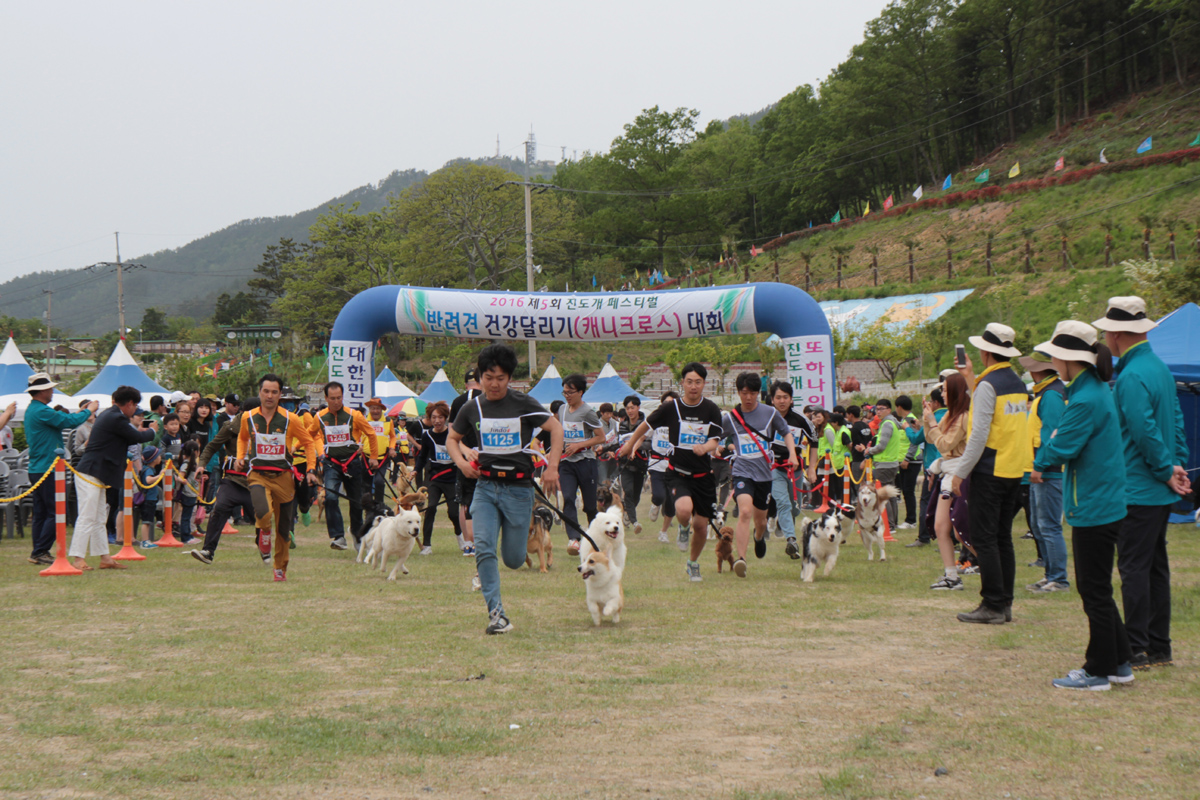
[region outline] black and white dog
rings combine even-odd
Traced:
[[[844,539],[842,528],[843,512],[841,508],[835,505],[819,518],[812,519],[805,523],[803,531],[803,563],[801,575],[802,582],[812,582],[819,563],[824,562],[823,576],[829,577],[837,561],[840,545]]]

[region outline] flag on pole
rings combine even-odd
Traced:
[[[592,278],[592,284],[593,288],[596,288],[597,284],[597,280],[595,275],[593,275]]]
[[[1139,154],[1146,152],[1152,149],[1152,136],[1148,136],[1138,147],[1136,151]]]
[[[1099,163],[1104,164],[1110,163],[1106,157],[1105,152],[1106,148],[1102,148],[1099,155]]]
[[[1200,134],[1198,134],[1194,140],[1187,146],[1192,147],[1200,146]]]
[[[890,195],[885,199],[883,207],[885,211],[890,209],[894,203],[893,199],[893,195]]]
[[[840,212],[840,208],[831,219],[831,222],[835,224],[840,221],[841,217]]]
[[[753,244],[750,249],[751,255],[753,257],[757,257],[762,251],[757,249]]]
[[[974,179],[975,182],[980,184],[985,183],[989,180],[990,176],[990,169],[986,169]]]
[[[870,202],[868,201],[865,208],[863,216],[865,217],[865,216],[869,215],[870,211]]]
[[[1013,178],[1018,177],[1021,173],[1019,161],[1018,160],[1008,172],[1008,178]]]
[[[945,179],[942,185],[942,190],[944,191],[949,189],[952,185],[952,177],[949,173]]]
[[[912,193],[913,197],[918,200],[922,198],[923,194],[923,186],[919,185]]]
[[[1054,169],[1056,171],[1062,171],[1065,166],[1064,157],[1060,156],[1056,161]]]

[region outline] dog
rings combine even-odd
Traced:
[[[376,505],[372,492],[368,491],[363,493],[360,499],[360,505],[363,511],[363,523],[357,531],[351,531],[349,536],[351,543],[359,553],[358,561],[361,561],[362,549],[361,544],[373,527],[376,519],[380,517],[393,516],[393,512],[385,506]]]
[[[615,625],[620,622],[620,614],[623,609],[624,599],[622,583],[623,569],[613,564],[604,552],[591,551],[581,567],[581,576],[585,583],[586,591],[586,604],[595,625],[599,626],[604,616],[610,617]]]
[[[589,537],[596,542],[600,552],[604,553],[611,561],[613,567],[621,570],[625,568],[627,550],[624,539],[624,528],[621,516],[606,512],[599,512],[591,522],[587,531]],[[580,543],[580,554],[581,572],[589,554],[596,550],[585,537]]]
[[[540,573],[546,573],[552,565],[552,543],[550,533],[550,529],[553,522],[553,514],[550,509],[539,501],[535,506],[531,519],[528,536],[526,565],[532,568],[532,555],[537,553]]]
[[[326,491],[324,486],[316,486],[316,493],[312,505],[317,508],[317,521],[320,522],[322,520],[324,513],[326,497]]]
[[[801,581],[812,583],[818,564],[824,563],[823,576],[828,577],[836,564],[843,536],[842,527],[843,514],[840,508],[835,506],[820,517],[808,520],[803,526],[803,547]]]
[[[395,581],[399,572],[410,573],[405,563],[411,553],[420,534],[421,520],[420,512],[414,509],[402,510],[397,516],[377,516],[375,523],[363,545],[364,549],[368,547],[366,540],[370,541],[366,562],[371,563],[378,556],[378,571],[383,572],[389,559],[393,557],[399,558],[386,580]]]
[[[716,546],[717,566],[719,575],[723,570],[723,565],[727,561],[732,570],[734,562],[733,553],[734,530],[731,527],[725,526],[720,528],[720,532]]]
[[[867,486],[861,487],[855,509],[855,517],[864,546],[867,550],[869,562],[874,559],[873,546],[878,546],[881,561],[886,560],[882,517],[885,503],[889,500],[900,496],[900,491],[896,486],[888,485],[877,489]]]

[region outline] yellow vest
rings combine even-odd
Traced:
[[[992,385],[996,394],[995,407],[988,436],[983,454],[973,470],[1000,478],[1021,478],[1027,470],[1028,424],[1028,393],[1024,384],[1008,362],[1002,362],[988,368],[975,380],[976,389],[984,382]],[[972,429],[975,406],[973,402],[969,414]]]

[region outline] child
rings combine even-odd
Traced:
[[[168,413],[163,420],[163,432],[158,444],[159,448],[170,456],[172,460],[178,463],[184,437],[181,433],[182,421],[177,413]]]
[[[143,497],[142,503],[137,508],[141,522],[142,540],[143,545],[152,542],[153,527],[156,523],[156,515],[158,502],[161,495],[161,483],[148,489],[142,489]],[[162,465],[162,453],[159,448],[152,445],[148,445],[143,448],[142,455],[142,465],[139,472],[138,477],[143,485],[149,485],[158,478]]]
[[[178,475],[176,496],[179,502],[179,539],[184,544],[196,543],[200,540],[192,535],[192,522],[197,502],[197,494],[192,488],[195,484],[200,448],[198,441],[191,439],[183,445],[178,463]]]

